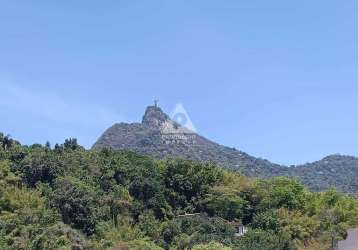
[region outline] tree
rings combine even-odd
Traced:
[[[223,178],[223,171],[215,165],[210,163],[203,164],[195,162],[179,159],[171,159],[166,162],[166,167],[164,171],[164,179],[166,187],[170,190],[169,195],[169,203],[174,207],[185,208],[191,205],[197,205],[197,199],[208,193],[210,187],[211,187],[218,183]]]
[[[44,229],[42,233],[37,237],[29,244],[27,249],[36,249],[40,250],[57,249],[93,249],[92,244],[88,241],[84,235],[68,226],[60,222],[55,224],[54,225]]]
[[[345,239],[347,235],[347,230],[346,226],[344,222],[345,213],[341,208],[337,207],[333,208],[328,208],[322,209],[320,215],[319,213],[319,218],[321,222],[321,229],[325,235],[329,237],[330,245],[331,245],[331,249],[334,249],[338,241],[341,240]]]
[[[0,184],[7,185],[12,185],[20,187],[21,185],[21,178],[17,175],[12,172],[11,173],[10,164],[8,161],[0,161]]]
[[[139,216],[138,221],[140,222],[138,223],[139,227],[144,234],[155,240],[159,240],[160,234],[160,221],[157,220],[152,211],[149,210],[144,212]]]
[[[47,152],[42,149],[35,150],[32,153],[28,155],[22,160],[17,164],[14,165],[14,170],[20,172],[22,175],[23,180],[28,186],[33,187],[39,182],[48,183],[52,184],[57,177],[61,175],[64,171],[64,167],[62,162],[56,155],[51,152]]]
[[[122,186],[116,186],[113,190],[113,191],[109,193],[102,198],[102,203],[103,201],[104,205],[109,207],[109,216],[115,226],[118,226],[118,217],[120,214],[125,215],[129,212],[126,212],[131,208],[132,204],[131,203],[133,199],[130,195],[128,190]]]
[[[257,214],[253,217],[253,221],[251,225],[251,226],[253,229],[257,229],[265,231],[271,231],[274,233],[278,233],[280,230],[280,223],[277,212],[275,211],[270,210]]]
[[[282,208],[278,210],[277,215],[279,219],[281,230],[287,233],[291,238],[296,245],[302,247],[306,247],[309,243],[309,242],[314,240],[315,236],[318,234],[319,230],[320,222],[314,217],[310,217],[300,211],[293,211]]]
[[[2,136],[1,140],[2,138],[2,147],[4,150],[8,150],[9,149],[13,146],[14,143],[13,138],[12,140],[10,135],[3,136],[2,134],[1,138]]]
[[[39,236],[46,227],[54,223],[58,218],[57,214],[52,210],[48,209],[45,204],[45,199],[41,195],[39,191],[33,190],[29,190],[17,184],[19,179],[10,172],[6,163],[0,163],[0,249],[28,249],[27,247]]]
[[[74,150],[81,149],[84,147],[81,147],[78,143],[76,138],[68,138],[70,139],[66,139],[63,145],[65,150]]]
[[[296,179],[284,177],[276,177],[268,181],[261,181],[260,185],[265,184],[268,188],[269,196],[264,200],[262,204],[264,209],[269,208],[279,208],[284,207],[292,210],[297,209],[302,209],[305,207],[307,199],[307,191],[301,183]],[[258,188],[265,188],[262,186]]]
[[[235,229],[229,224],[225,221],[219,218],[211,218],[204,216],[190,216],[186,217],[182,217],[163,223],[162,230],[162,237],[164,241],[163,246],[166,248],[170,246],[180,246],[179,249],[184,249],[191,248],[195,245],[204,243],[208,243],[212,241],[222,242],[226,242],[228,244],[234,243],[235,239]]]
[[[253,250],[295,250],[297,249],[294,245],[287,234],[272,234],[272,233],[260,230],[250,230],[249,232],[239,239],[238,249]]]
[[[84,183],[77,179],[70,177],[66,177],[64,178],[60,178],[55,182],[53,195],[50,197],[53,205],[60,213],[65,224],[69,224],[76,229],[79,229],[89,235],[93,234],[95,231],[95,211],[96,207],[95,194],[93,190]]]
[[[230,221],[237,220],[241,220],[243,216],[245,210],[245,206],[247,206],[247,202],[240,197],[236,195],[232,194],[220,193],[215,193],[213,194],[209,194],[204,201],[204,211],[208,213],[211,216],[218,216]]]

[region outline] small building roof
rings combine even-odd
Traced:
[[[354,229],[352,229],[348,230],[348,234],[347,239],[343,241],[339,241],[338,244],[338,250],[358,250],[358,228]]]

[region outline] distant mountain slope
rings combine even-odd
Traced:
[[[334,185],[340,191],[353,194],[358,193],[358,158],[338,155],[330,156],[320,161],[295,167],[289,167],[275,164],[263,159],[254,157],[244,152],[215,143],[181,126],[170,119],[159,107],[149,106],[146,110],[141,123],[134,123],[130,124],[124,123],[115,124],[104,132],[103,134],[94,145],[93,149],[108,147],[118,150],[131,150],[139,153],[153,156],[159,158],[164,158],[170,156],[178,156],[193,160],[204,161],[212,161],[231,169],[237,170],[248,176],[269,177],[282,175],[299,177],[306,186],[313,190],[318,191],[327,189]]]
[[[294,176],[298,176],[304,184],[314,191],[319,191],[328,189],[333,186],[344,193],[358,195],[358,158],[350,156],[336,155],[331,155],[319,161],[314,162],[299,166],[290,168],[289,175]]]

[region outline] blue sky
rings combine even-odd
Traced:
[[[357,1],[305,1],[256,1],[212,1],[208,0],[186,1],[121,1],[32,1],[0,0],[0,114],[1,118],[0,129],[27,144],[51,142],[63,142],[66,137],[76,137],[88,148],[106,128],[115,122],[140,121],[146,106],[158,97],[161,107],[169,113],[177,103],[182,103],[199,133],[222,144],[235,147],[251,154],[284,164],[296,164],[317,160],[329,154],[336,153],[358,155],[357,111],[358,103],[358,30]]]

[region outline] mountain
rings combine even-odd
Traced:
[[[153,106],[148,106],[141,123],[130,123],[132,124],[123,123],[115,124],[104,132],[103,134],[94,145],[92,149],[97,149],[107,147],[117,150],[129,150],[144,154],[153,156],[161,159],[170,156],[179,157],[183,157],[187,159],[201,161],[212,161],[229,168],[241,170],[245,175],[252,176],[266,176],[272,173],[279,173],[286,168],[263,159],[253,157],[241,151],[218,144],[207,139],[181,126],[177,123],[171,120],[159,107]]]
[[[325,190],[334,186],[340,191],[351,194],[358,194],[358,158],[347,156],[333,155],[316,162],[293,167],[289,167],[273,163],[265,159],[257,158],[239,150],[221,145],[210,140],[182,126],[178,123],[174,121],[157,106],[149,106],[146,110],[141,123],[123,123],[115,124],[104,132],[93,146],[93,149],[97,149],[109,147],[115,150],[129,150],[161,159],[168,157],[181,157],[192,160],[203,161],[211,161],[231,169],[237,170],[248,176],[255,177],[292,176],[297,176],[308,187],[312,190],[317,191]]]
[[[339,155],[338,154],[326,157],[322,160],[294,167],[289,168],[289,172],[288,175],[292,176],[296,176],[300,178],[302,182],[312,190],[315,191],[327,190],[331,187],[336,187],[338,190],[347,194],[358,195],[358,157]]]

